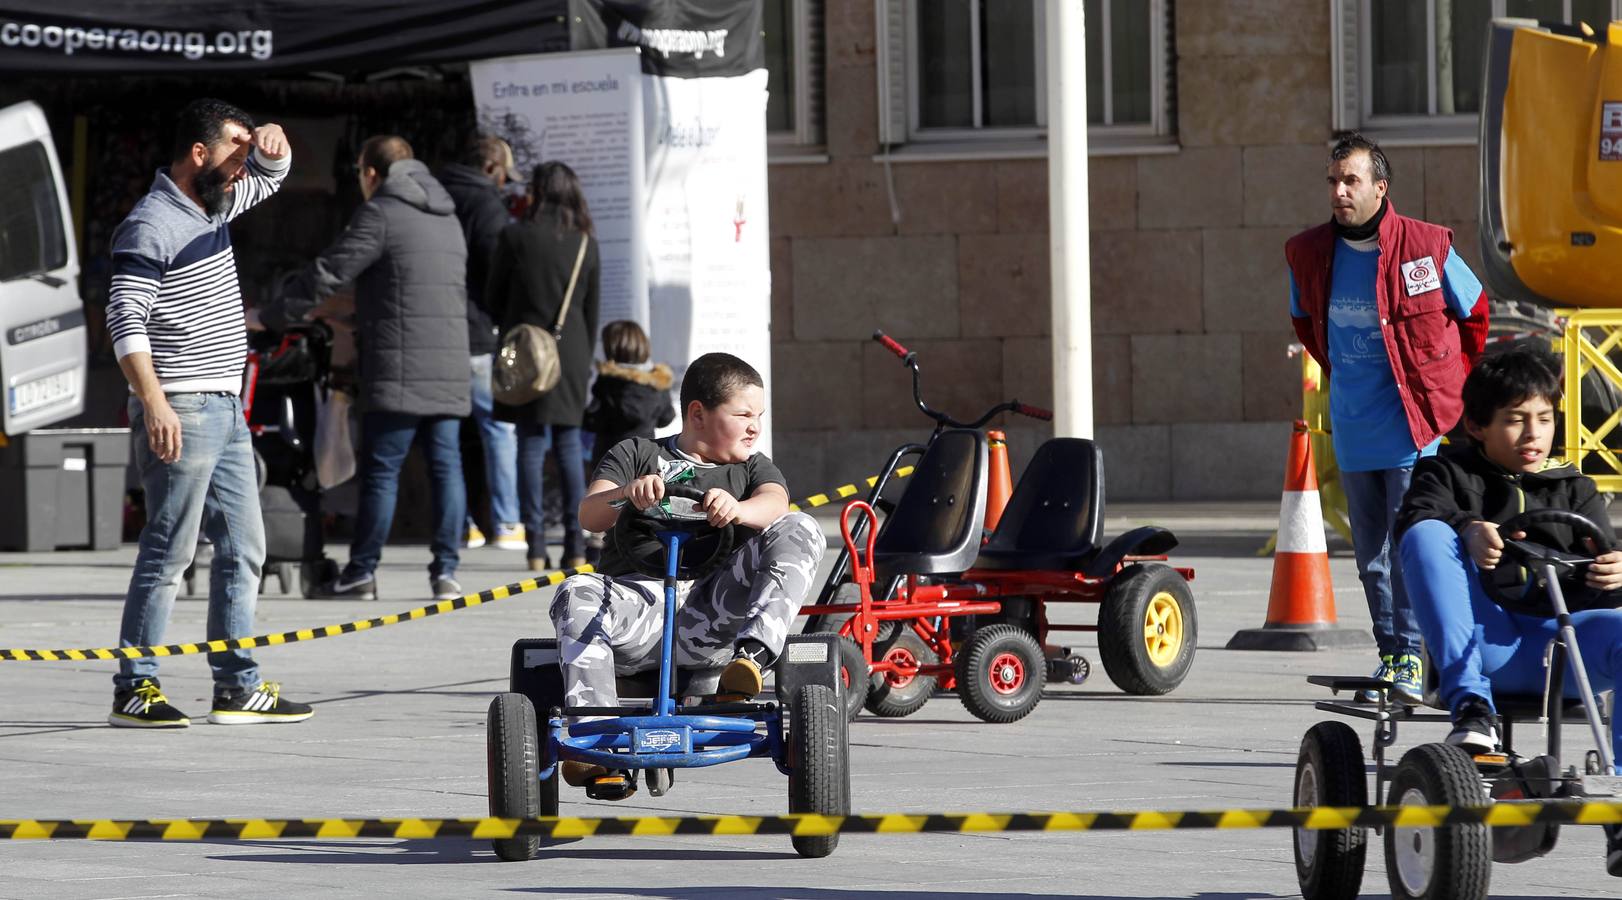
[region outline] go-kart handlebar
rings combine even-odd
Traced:
[[[978,429],[1003,412],[1008,412],[1043,421],[1050,421],[1054,415],[1049,410],[1023,403],[1016,399],[997,404],[972,421],[963,421],[928,406],[921,397],[920,372],[915,352],[909,350],[880,330],[874,330],[873,339],[899,358],[911,371],[915,404],[924,414],[937,422],[939,427],[950,427]]]
[[[1540,509],[1519,513],[1497,527],[1504,539],[1505,553],[1527,564],[1537,564],[1551,549],[1532,541],[1511,539],[1509,535],[1526,531],[1529,527],[1541,524],[1563,526],[1571,529],[1577,538],[1587,538],[1593,542],[1595,557],[1614,550],[1613,542],[1596,523],[1579,513],[1564,509]],[[1580,564],[1592,562],[1591,558],[1577,559],[1571,554],[1559,554],[1567,564]]]
[[[735,525],[731,523],[718,527],[709,524],[705,516],[662,517],[650,511],[658,505],[641,511],[627,501],[622,509],[622,516],[608,532],[607,539],[631,564],[639,573],[652,577],[667,577],[667,548],[663,532],[677,531],[704,535],[702,559],[696,562],[681,561],[677,567],[677,577],[684,580],[696,579],[722,564],[729,556],[736,540]],[[663,496],[701,503],[707,492],[688,484],[666,482]]]

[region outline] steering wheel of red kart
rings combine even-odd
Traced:
[[[683,483],[666,483],[664,487],[666,501],[640,511],[627,502],[614,526],[607,533],[606,542],[627,560],[640,575],[663,579],[667,573],[666,546],[659,533],[676,530],[692,533],[683,546],[676,573],[679,580],[695,580],[709,573],[726,561],[735,545],[735,525],[729,524],[718,528],[709,524],[706,512],[699,506],[706,492]]]
[[[1504,542],[1503,559],[1537,573],[1547,564],[1554,564],[1563,591],[1569,599],[1574,592],[1588,590],[1583,578],[1596,557],[1613,549],[1613,542],[1592,520],[1572,510],[1558,509],[1542,509],[1519,513],[1497,527]],[[1532,533],[1538,525],[1554,525],[1569,528],[1577,539],[1588,538],[1594,543],[1594,556],[1569,553],[1529,539],[1513,539],[1509,536],[1518,532]],[[1508,608],[1524,608],[1528,603],[1528,594],[1537,590],[1535,577],[1518,586],[1496,583],[1491,576],[1495,570],[1479,572],[1481,583],[1489,598]],[[1544,601],[1537,601],[1537,606],[1547,605]]]

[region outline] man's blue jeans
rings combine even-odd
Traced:
[[[528,538],[530,559],[544,559],[547,554],[544,534],[543,503],[544,494],[543,473],[545,457],[549,449],[555,446],[556,458],[562,481],[563,558],[584,557],[584,535],[580,526],[578,508],[585,495],[585,476],[579,427],[553,425],[549,427],[520,421],[518,425],[519,449],[519,486],[521,514]]]
[[[151,450],[146,436],[144,406],[132,397],[128,404],[134,462],[143,487],[147,517],[123,611],[120,647],[161,645],[183,572],[192,561],[200,531],[213,542],[206,635],[209,641],[252,636],[254,613],[266,548],[252,448],[239,397],[225,394],[178,393],[167,396],[181,426],[181,456],[175,463],[164,464]],[[260,683],[258,668],[247,649],[209,653],[216,691],[250,689]],[[156,658],[122,659],[114,682],[116,690],[131,690],[141,679],[157,677]]]
[[[493,358],[491,354],[471,356],[471,384],[472,418],[477,428],[483,450],[486,483],[489,494],[493,525],[512,524],[521,521],[517,492],[517,446],[515,425],[494,419],[491,379]],[[466,524],[474,524],[470,511]]]
[[[1422,636],[1406,593],[1399,555],[1392,549],[1392,536],[1397,514],[1411,479],[1412,467],[1339,473],[1346,497],[1355,558],[1373,626],[1373,631],[1381,656],[1418,652]]]
[[[429,577],[454,576],[458,565],[466,505],[459,441],[460,419],[452,416],[424,417],[400,413],[375,411],[364,414],[360,465],[361,493],[349,560],[341,579],[350,584],[374,574],[393,523],[401,468],[414,441],[420,436],[428,465],[433,498],[433,531]]]
[[[1556,620],[1513,613],[1494,603],[1487,595],[1461,537],[1446,523],[1432,519],[1412,525],[1402,540],[1400,554],[1410,594],[1440,686],[1441,701],[1451,710],[1467,696],[1477,696],[1492,704],[1494,688],[1505,692],[1541,695],[1545,688],[1544,651],[1557,632]],[[1622,609],[1594,609],[1572,613],[1578,645],[1595,693],[1614,688],[1622,671]],[[1622,717],[1612,717],[1613,747],[1622,747]],[[1578,697],[1575,680],[1568,669],[1564,682],[1566,697]]]

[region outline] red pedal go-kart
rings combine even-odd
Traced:
[[[1194,661],[1197,621],[1190,581],[1194,570],[1163,564],[1177,540],[1169,530],[1153,526],[1138,527],[1104,543],[1103,454],[1092,440],[1054,437],[1038,448],[1015,489],[988,492],[987,485],[1011,483],[1005,440],[1000,432],[979,429],[1004,411],[1047,420],[1052,413],[1014,401],[999,404],[967,423],[929,407],[921,397],[917,356],[879,331],[873,337],[901,358],[912,375],[915,403],[936,425],[926,444],[906,444],[893,451],[866,498],[848,503],[840,519],[844,546],[815,605],[805,607],[808,633],[838,631],[848,716],[865,708],[878,716],[899,717],[917,712],[938,689],[955,690],[968,711],[986,722],[1008,723],[1023,718],[1036,707],[1046,682],[1084,682],[1090,670],[1085,657],[1049,642],[1055,632],[1097,632],[1101,661],[1112,682],[1130,694],[1158,696],[1181,684]],[[1050,603],[1098,603],[1096,625],[1050,622]],[[899,497],[892,501],[885,491],[905,458],[918,457]]]

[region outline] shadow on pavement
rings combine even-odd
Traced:
[[[254,842],[253,846],[292,852],[241,853],[209,857],[217,861],[339,865],[398,865],[492,863],[498,862],[488,840],[405,840],[392,843],[316,841],[274,841]],[[572,839],[548,843],[543,841],[535,865],[566,860],[677,861],[728,862],[778,860],[796,858],[792,851],[774,852],[624,848],[614,849],[586,849],[573,846],[580,842]],[[211,842],[238,849],[245,845],[237,842]],[[516,864],[513,869],[514,873],[525,871]]]
[[[508,888],[513,892],[578,897],[607,895],[646,898],[650,900],[705,900],[722,896],[731,900],[767,900],[771,898],[787,898],[791,900],[857,900],[861,898],[883,898],[887,900],[938,900],[943,897],[972,896],[967,894],[912,890],[883,890],[870,887],[848,889],[830,888],[779,888],[732,886],[717,886],[704,888],[626,888],[622,887],[572,888]],[[1077,900],[1134,900],[1130,898],[1110,894],[1039,893],[993,890],[979,894],[1004,900],[1048,900],[1052,898],[1073,898]],[[1258,892],[1204,892],[1190,895],[1161,895],[1184,900],[1264,900],[1292,896]]]

